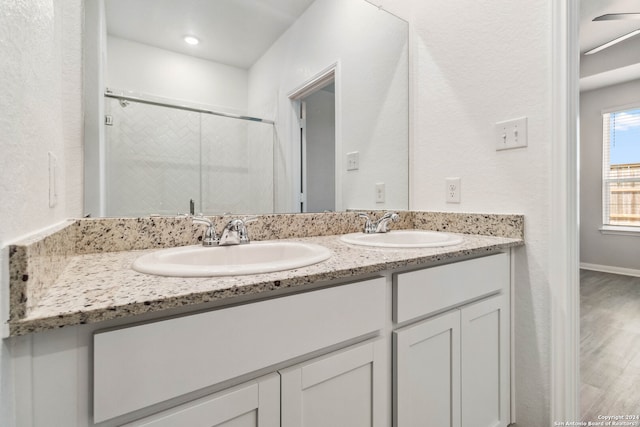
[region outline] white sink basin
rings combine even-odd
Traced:
[[[392,230],[386,233],[374,233],[372,234],[358,233],[347,234],[340,237],[342,241],[348,243],[358,245],[376,247],[401,248],[426,248],[433,247],[450,246],[459,244],[463,241],[462,237],[442,232],[418,230]]]
[[[214,247],[193,246],[179,247],[159,250],[142,256],[136,259],[132,267],[135,271],[165,276],[190,277],[203,277],[254,274],[272,272],[297,268],[319,263],[329,258],[331,253],[327,248],[313,244],[297,242],[264,241],[241,245]]]

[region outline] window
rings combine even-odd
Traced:
[[[640,232],[640,108],[603,113],[603,226],[637,227]]]

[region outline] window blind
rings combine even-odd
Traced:
[[[636,226],[640,227],[640,108],[636,109],[612,112],[603,114],[603,163],[602,168],[603,186],[603,225]]]

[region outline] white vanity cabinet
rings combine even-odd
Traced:
[[[445,427],[506,427],[510,422],[510,377],[509,258],[505,253],[487,257],[397,275],[395,317],[404,320],[422,316],[428,317],[393,331],[395,368],[394,373],[394,399],[395,427],[405,427],[419,425]],[[427,307],[421,312],[418,306]],[[425,288],[431,291],[424,295]]]
[[[280,377],[275,373],[264,377],[194,401],[123,426],[128,427],[178,427],[182,426],[197,427],[280,427]]]
[[[510,422],[510,344],[509,321],[509,303],[506,295],[498,295],[465,307],[460,310],[461,326],[461,390],[462,394],[461,403],[462,414],[461,423],[462,427],[506,427]]]
[[[336,351],[265,376],[124,425],[128,427],[322,427],[380,427],[388,425],[380,415],[386,395],[385,390],[388,386],[385,380],[385,340],[377,338]]]
[[[385,340],[378,339],[308,362],[280,371],[282,382],[282,427],[382,427],[388,425],[384,412],[387,384],[384,379],[387,371],[385,352],[387,345]]]
[[[387,271],[377,276],[312,290],[198,312],[189,312],[136,324],[124,319],[71,327],[13,338],[12,351],[16,389],[17,426],[113,427],[117,426],[188,427],[412,427],[418,425],[441,427],[504,427],[510,423],[510,253],[493,254],[410,271]]]
[[[93,339],[93,420],[97,423],[132,414],[192,393],[269,370],[275,372],[279,366],[295,364],[300,358],[342,347],[380,333],[384,327],[386,282],[385,278],[375,278],[354,283],[212,311],[96,333]],[[352,370],[350,355],[359,353],[353,351],[301,368],[307,381],[324,373],[329,376],[332,370]],[[373,358],[373,345],[363,347]]]
[[[460,427],[460,320],[458,311],[421,322],[394,332],[395,362],[395,387],[394,400],[396,426],[400,427],[417,425],[451,427]]]

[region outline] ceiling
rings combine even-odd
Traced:
[[[615,13],[640,13],[640,1],[636,0],[580,0],[580,7],[581,18],[580,23],[580,50],[581,54],[600,45],[640,28],[640,20],[628,20],[604,21],[592,22],[593,18],[606,14]]]
[[[585,52],[640,28],[640,20],[618,20],[593,22],[594,18],[605,14],[622,13],[640,13],[640,0],[580,0],[580,46],[581,58],[580,87],[581,91],[591,90],[633,80],[640,79],[640,35],[628,39],[592,55],[584,55]]]
[[[286,30],[309,6],[315,0],[117,0],[104,0],[108,34],[180,53],[191,55],[245,69],[249,68]],[[185,43],[183,38],[188,35],[195,36],[201,41],[197,46],[191,46]]]
[[[245,69],[250,68],[262,55],[310,5],[315,0],[105,0],[105,7],[108,31],[111,35]],[[640,0],[580,0],[580,54],[639,28],[640,20],[592,22],[592,18],[609,13],[640,12]],[[593,89],[594,85],[600,87],[640,77],[640,63],[636,70],[627,66],[625,70],[613,70],[589,76],[587,89]],[[624,49],[640,49],[640,35],[620,43],[616,48],[619,52]],[[582,61],[602,61],[615,62],[604,58],[615,49],[611,48],[596,54],[582,57]],[[182,40],[185,35],[193,35],[200,39],[200,44],[193,46],[188,45]]]

